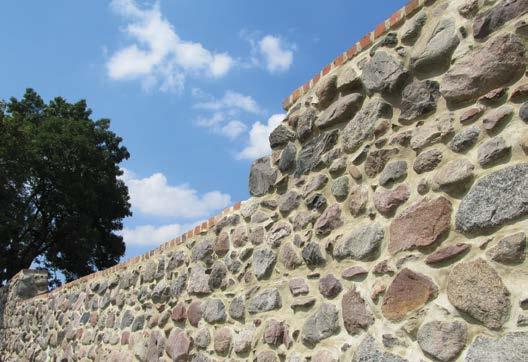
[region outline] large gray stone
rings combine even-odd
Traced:
[[[454,51],[460,43],[457,33],[456,25],[454,20],[450,18],[443,18],[437,25],[433,31],[424,47],[419,47],[414,53],[411,59],[411,64],[415,70],[422,73],[426,72],[429,73],[433,71],[437,72],[448,68]]]
[[[226,313],[225,306],[221,299],[214,298],[216,299],[209,299],[205,301],[202,305],[202,313],[204,320],[211,324],[216,323],[224,322],[226,319]]]
[[[401,108],[400,121],[404,123],[413,121],[419,118],[427,115],[435,111],[437,106],[437,101],[440,95],[438,82],[428,80],[422,81],[415,80],[404,88],[400,108]]]
[[[459,153],[464,152],[468,150],[473,147],[476,143],[480,134],[480,129],[477,125],[473,125],[465,128],[454,136],[449,146],[455,152]]]
[[[277,257],[275,253],[271,249],[267,248],[259,248],[253,252],[253,271],[257,279],[262,279],[270,275],[276,262]]]
[[[525,261],[526,254],[525,256],[526,244],[526,236],[524,232],[520,232],[515,234],[505,237],[500,240],[497,245],[490,249],[487,253],[488,257],[493,260],[501,263],[510,264],[519,264]]]
[[[407,176],[407,165],[406,161],[400,160],[396,161],[393,161],[387,164],[384,168],[379,177],[379,181],[380,185],[384,186],[392,182],[396,182],[401,180]]]
[[[292,169],[295,164],[296,153],[297,151],[294,143],[290,142],[289,142],[284,149],[281,154],[280,161],[279,159],[278,167],[280,171],[285,172],[291,169]]]
[[[433,190],[437,191],[439,190],[450,191],[463,186],[463,184],[471,180],[474,174],[475,165],[465,159],[456,159],[447,163],[436,172],[433,178]]]
[[[281,296],[279,292],[276,288],[268,288],[253,296],[249,300],[247,309],[250,314],[254,314],[269,311],[276,309],[280,309],[282,307],[282,303]]]
[[[358,93],[353,93],[340,98],[328,107],[315,121],[315,125],[320,128],[326,128],[350,120],[361,107],[363,96]]]
[[[369,334],[367,334],[362,341],[355,352],[353,357],[352,362],[407,362],[407,360],[389,352],[385,352],[375,339]]]
[[[284,125],[279,125],[271,132],[269,138],[270,146],[272,149],[286,145],[290,141],[295,140],[295,134]]]
[[[277,176],[277,172],[271,165],[270,157],[264,157],[254,161],[251,168],[249,179],[249,191],[251,195],[256,196],[262,196],[268,192],[275,182]]]
[[[473,31],[475,39],[480,39],[484,38],[498,29],[507,22],[528,12],[528,0],[503,0],[495,6],[487,11],[477,16],[473,25]]]
[[[319,101],[318,106],[321,109],[328,107],[337,94],[337,88],[336,86],[337,76],[334,74],[324,77],[317,83],[314,91]]]
[[[365,87],[369,93],[379,92],[384,93],[392,93],[400,89],[408,75],[403,66],[386,52],[382,51],[377,51],[371,59],[365,64],[361,77]]]
[[[363,260],[372,256],[379,248],[384,237],[384,230],[379,224],[373,223],[369,223],[360,226],[355,229],[349,234],[345,235],[339,239],[337,241],[334,248],[334,257],[340,259],[349,258],[357,260]]]
[[[327,303],[323,303],[316,312],[308,317],[303,326],[302,331],[302,342],[308,345],[313,345],[339,332],[338,310],[333,304]]]
[[[306,174],[316,168],[320,164],[323,154],[332,149],[336,144],[338,136],[338,130],[333,130],[324,133],[316,137],[304,145],[299,152],[295,172],[296,177]]]
[[[476,337],[474,341],[470,346],[467,352],[465,360],[467,362],[480,362],[484,361],[493,362],[514,362],[525,361],[528,354],[528,332],[515,332],[511,333],[508,333],[501,337],[496,338],[480,335]]]
[[[422,350],[440,361],[451,361],[464,349],[468,336],[467,327],[465,323],[457,321],[451,322],[432,321],[421,326],[417,334],[417,340]]]
[[[472,100],[493,90],[501,87],[520,78],[524,73],[526,67],[527,61],[525,57],[525,48],[519,37],[513,34],[505,34],[493,38],[487,41],[482,48],[477,49],[469,53],[462,58],[443,76],[440,87],[441,92],[448,102],[455,103]]]
[[[487,141],[479,147],[477,156],[480,166],[487,166],[502,158],[509,154],[511,150],[511,146],[507,144],[503,137],[499,136],[495,136]]]
[[[479,179],[464,197],[461,202],[456,215],[456,226],[457,230],[465,232],[473,232],[501,226],[506,223],[528,214],[528,163],[507,167],[483,177]]]
[[[392,116],[392,107],[387,103],[379,99],[372,99],[363,107],[345,127],[343,130],[343,147],[346,152],[354,152],[364,141],[372,138],[375,127],[379,119],[390,119]]]
[[[411,19],[405,23],[401,33],[401,40],[404,44],[409,45],[413,45],[419,36],[423,27],[427,20],[427,16],[425,12],[421,11]]]
[[[448,277],[447,284],[447,295],[450,302],[454,306],[482,323],[487,327],[491,329],[500,329],[504,323],[508,320],[511,307],[509,292],[506,288],[497,272],[493,269],[489,263],[480,258],[471,261],[459,263],[453,267]]]

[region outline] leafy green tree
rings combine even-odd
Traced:
[[[104,119],[94,121],[90,118],[91,112],[84,100],[74,103],[69,103],[59,96],[46,104],[34,90],[28,88],[22,99],[11,98],[8,102],[0,102],[0,286],[21,270],[36,264],[47,269],[53,274],[62,273],[67,281],[116,264],[125,251],[125,245],[120,235],[115,233],[123,227],[122,220],[131,214],[127,187],[119,177],[123,174],[118,164],[130,157],[127,149],[121,144],[122,139],[109,130],[110,120]]]

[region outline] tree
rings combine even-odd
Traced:
[[[61,272],[68,281],[116,264],[125,251],[125,245],[121,236],[115,233],[123,228],[122,219],[131,215],[127,185],[119,178],[122,174],[119,163],[129,158],[128,150],[121,145],[122,139],[109,130],[110,120],[104,119],[93,121],[90,117],[91,111],[83,100],[73,104],[58,96],[47,104],[33,89],[27,89],[22,99],[11,98],[8,102],[0,102],[0,284],[3,284],[20,270],[36,264],[55,274]]]

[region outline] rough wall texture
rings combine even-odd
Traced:
[[[355,46],[358,53],[322,70],[325,76],[311,81],[285,103],[289,111],[286,121],[271,134],[272,156],[253,162],[249,182],[252,198],[145,256],[82,279],[47,294],[42,294],[42,273],[20,272],[0,294],[2,314],[0,345],[3,360],[130,361],[216,361],[223,360],[278,361],[528,361],[528,271],[525,230],[528,225],[528,89],[525,48],[528,43],[528,0],[476,1],[439,0],[426,3],[415,0]]]

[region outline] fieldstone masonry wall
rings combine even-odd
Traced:
[[[356,53],[323,70],[324,76],[310,82],[286,102],[288,117],[270,136],[273,155],[253,162],[248,185],[253,197],[145,256],[82,279],[42,295],[42,273],[21,272],[0,294],[3,301],[0,346],[3,361],[303,361],[528,361],[528,265],[526,261],[526,234],[528,221],[528,81],[526,76],[528,35],[528,0],[442,0],[426,2],[414,0],[356,46]]]

